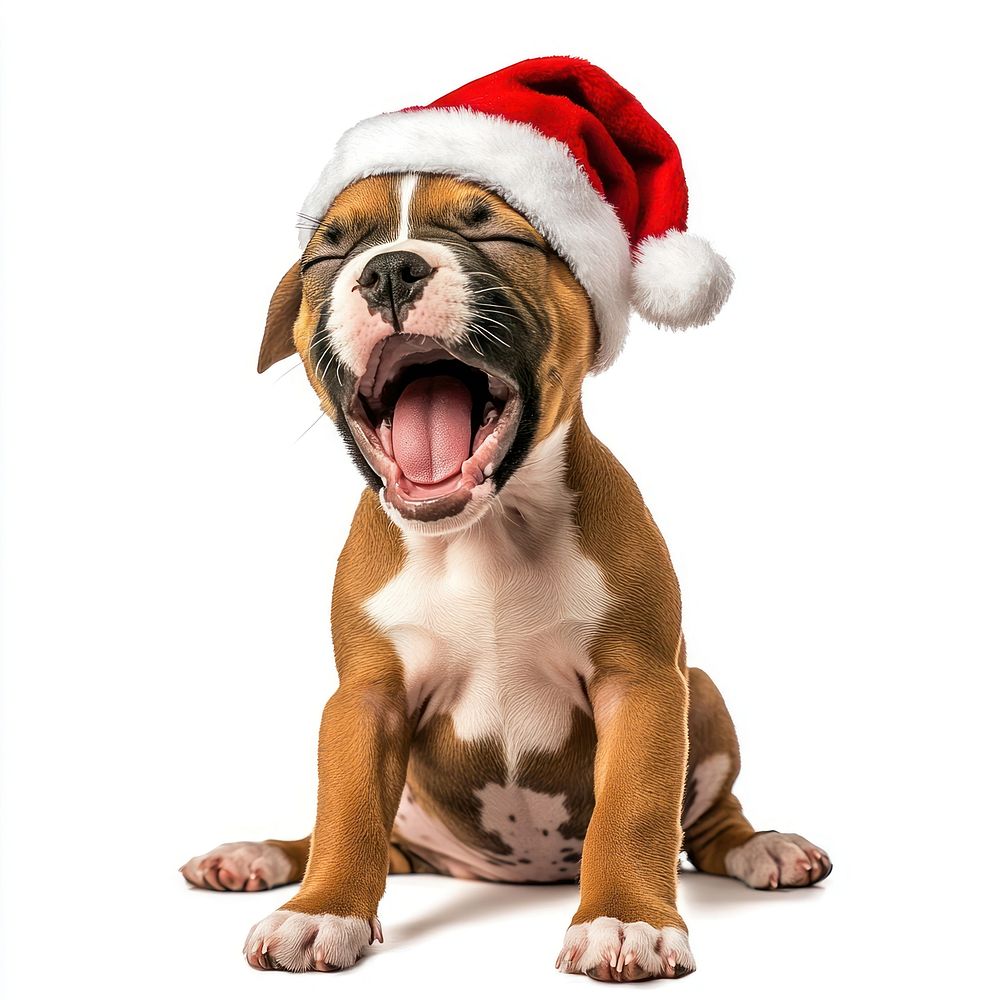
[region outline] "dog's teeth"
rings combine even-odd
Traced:
[[[376,433],[379,440],[386,455],[392,458],[393,456],[391,422],[391,418],[386,416],[379,425]]]
[[[482,423],[484,426],[496,419],[497,415],[496,407],[491,402],[486,404],[483,415]]]
[[[509,392],[508,387],[499,379],[493,376],[488,376],[488,385],[490,394],[499,400],[504,401],[508,398]]]

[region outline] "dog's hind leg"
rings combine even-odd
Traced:
[[[179,869],[186,880],[195,887],[224,891],[259,891],[301,881],[308,861],[311,836],[300,840],[286,841],[273,839],[260,842],[238,842],[223,844],[206,854],[192,858]],[[411,857],[395,844],[390,844],[389,857],[389,874],[402,874],[432,870]]]
[[[438,870],[425,861],[394,841],[390,841],[389,850],[389,874],[417,874],[424,873],[439,874]]]
[[[766,889],[811,885],[826,877],[833,868],[826,853],[800,836],[769,831],[756,832],[745,816],[732,788],[740,769],[740,753],[734,725],[720,693],[706,673],[692,667],[689,671],[689,759],[682,824],[684,829],[684,847],[691,862],[701,871],[738,878],[753,888]]]
[[[220,845],[208,853],[192,858],[179,869],[186,880],[195,887],[223,891],[259,891],[301,881],[309,855],[310,837],[295,841],[268,840],[257,842],[233,842]]]

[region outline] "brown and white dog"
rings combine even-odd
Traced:
[[[754,831],[731,790],[740,766],[736,734],[724,702],[707,674],[687,666],[678,587],[666,547],[632,479],[588,429],[581,408],[581,387],[599,344],[590,301],[568,266],[526,219],[485,188],[441,174],[396,174],[361,179],[338,196],[271,300],[259,369],[298,351],[312,385],[368,481],[337,567],[331,624],[340,685],[325,707],[320,734],[319,803],[314,831],[300,842],[227,843],[183,865],[184,878],[203,889],[255,891],[302,880],[296,896],[249,931],[244,954],[255,968],[327,971],[349,967],[381,933],[376,911],[389,873],[427,872],[506,882],[580,882],[580,900],[556,963],[560,970],[616,981],[682,977],[695,969],[684,922],[676,908],[678,856],[683,846],[695,867],[761,889],[813,885],[832,870],[827,854],[797,834]]]

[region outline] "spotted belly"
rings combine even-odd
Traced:
[[[468,742],[456,740],[449,719],[440,716],[420,734],[412,752],[407,782],[394,825],[394,840],[434,870],[450,876],[508,882],[558,882],[578,878],[583,841],[593,807],[593,754],[595,742],[591,718],[578,712],[568,739],[557,752],[537,751],[523,756],[512,772],[501,744],[494,740]]]
[[[556,882],[578,878],[583,838],[565,833],[569,817],[564,796],[541,793],[512,784],[491,784],[475,792],[482,804],[481,830],[492,835],[503,845],[499,850],[466,839],[442,817],[420,802],[408,785],[395,821],[394,838],[405,848],[441,873],[456,877],[508,882]]]

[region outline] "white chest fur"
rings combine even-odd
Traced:
[[[563,481],[565,425],[536,447],[503,490],[493,510],[469,529],[451,536],[406,536],[407,558],[402,571],[366,603],[366,610],[391,639],[403,664],[410,709],[426,703],[424,720],[442,712],[451,715],[457,736],[465,741],[494,736],[504,744],[511,778],[522,754],[534,750],[557,751],[569,736],[574,706],[590,712],[579,681],[588,679],[592,668],[587,651],[589,638],[612,603],[598,565],[581,552],[573,514],[573,497]]]

